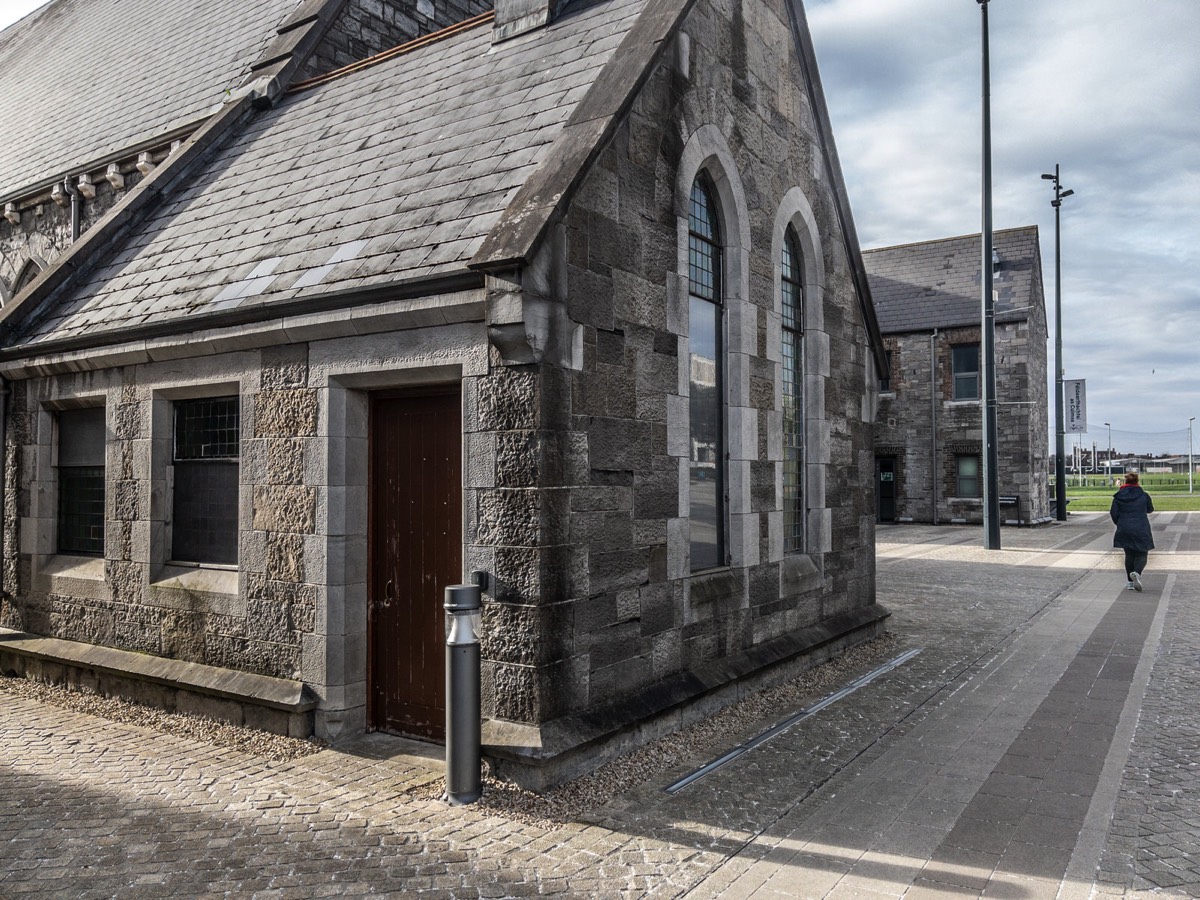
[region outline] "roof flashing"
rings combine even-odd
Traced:
[[[562,0],[496,0],[492,39],[492,43],[499,43],[545,26],[554,20],[563,4]]]

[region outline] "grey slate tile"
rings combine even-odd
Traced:
[[[531,173],[556,153],[563,126],[644,5],[644,0],[607,0],[567,12],[550,26],[492,48],[489,26],[477,27],[289,97],[248,124],[173,202],[161,206],[117,252],[83,280],[77,295],[93,297],[93,330],[128,327],[127,291],[147,289],[161,302],[149,322],[177,317],[181,308],[203,313],[229,301],[266,302],[307,290],[318,293],[463,269]],[[62,334],[76,326],[72,313],[33,322],[30,336]],[[364,253],[329,266],[333,247],[365,239]],[[281,258],[272,275],[249,276],[255,265],[275,255]]]
[[[248,73],[248,67],[275,33],[275,26],[288,14],[295,0],[215,0],[202,4],[189,0],[57,0],[0,32],[0,189],[0,196],[8,196],[47,178],[204,116]],[[62,141],[62,122],[71,122],[72,141]],[[43,114],[48,107],[55,110],[53,117]]]

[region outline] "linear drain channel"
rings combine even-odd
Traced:
[[[763,744],[792,727],[915,657],[921,652],[920,647],[910,650],[864,675],[835,692],[778,723],[665,788],[667,794],[674,794],[718,769],[747,752]]]

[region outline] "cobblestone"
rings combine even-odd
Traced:
[[[560,897],[1005,896],[1200,896],[1200,730],[1193,711],[1200,680],[1200,556],[1191,551],[1200,516],[1159,515],[1163,550],[1152,555],[1143,607],[1123,607],[1120,567],[1103,517],[1074,515],[1068,525],[1003,531],[1004,551],[981,550],[979,529],[906,526],[879,530],[878,598],[893,611],[890,639],[802,682],[764,695],[674,747],[647,748],[627,769],[532,800],[490,783],[485,804],[454,808],[437,799],[441,767],[437,749],[380,735],[296,756],[98,716],[21,693],[0,692],[0,897],[313,897],[317,896]],[[662,788],[729,748],[910,648],[918,656],[674,795]],[[1074,673],[1100,651],[1103,617],[1138,611],[1153,618],[1145,645],[1130,649],[1122,619],[1084,684]],[[1077,753],[1085,736],[1099,755]]]

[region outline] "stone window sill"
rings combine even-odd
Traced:
[[[151,585],[152,590],[180,590],[188,592],[234,596],[238,595],[238,571],[236,567],[179,565],[168,563],[162,569]]]
[[[77,556],[65,554],[56,554],[44,558],[40,567],[35,563],[34,580],[35,589],[58,595],[103,600],[108,599],[109,590],[105,577],[105,560],[100,557]]]
[[[66,578],[98,581],[103,582],[105,574],[105,560],[101,557],[91,557],[57,554],[49,557],[43,567],[41,573],[53,579],[58,578]]]

